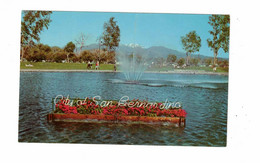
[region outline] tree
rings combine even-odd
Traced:
[[[217,58],[219,49],[223,49],[226,54],[229,50],[229,33],[230,23],[230,19],[229,15],[213,15],[209,17],[209,22],[208,22],[213,28],[214,29],[208,32],[213,36],[213,39],[207,39],[208,45],[214,53],[214,59],[213,63],[214,65],[217,64]]]
[[[189,59],[191,54],[196,52],[199,51],[199,50],[201,46],[201,39],[196,33],[196,31],[192,31],[188,33],[185,37],[183,35],[181,38],[182,43],[183,47],[183,48],[186,52],[186,56],[187,56],[186,60],[186,64],[189,65]]]
[[[49,52],[51,53],[46,54],[46,61],[49,62],[54,62],[55,54],[53,52]]]
[[[229,64],[228,60],[224,60],[222,61],[218,61],[218,65],[221,67],[225,67],[224,68],[229,66]]]
[[[159,58],[155,58],[155,64],[159,66],[160,67],[162,67],[164,62],[165,61],[163,57],[157,57]]]
[[[184,58],[180,58],[178,61],[178,64],[179,66],[183,66],[185,62],[185,59]]]
[[[191,64],[195,66],[197,66],[199,62],[199,59],[197,58],[192,58],[191,60]]]
[[[167,58],[167,62],[170,63],[174,63],[175,62],[177,58],[176,55],[170,54],[169,54]]]
[[[105,22],[104,25],[104,30],[102,38],[102,45],[104,45],[105,46],[107,51],[108,51],[108,55],[112,54],[110,53],[113,52],[114,52],[116,48],[117,47],[119,46],[120,38],[120,31],[119,27],[116,23],[118,22],[114,20],[114,17],[111,17],[108,22]]]
[[[49,23],[51,22],[50,15],[53,12],[49,11],[23,11],[22,14],[23,16],[21,24],[21,47],[22,51],[21,60],[23,59],[24,55],[28,49],[28,48],[33,46],[34,44],[35,46],[35,42],[39,42],[40,38],[39,35],[44,28],[48,29]]]
[[[51,47],[51,52],[48,53],[46,57],[46,60],[49,62],[58,62],[56,61],[60,59],[55,59],[57,55],[58,54],[63,53],[66,57],[66,55],[63,49],[62,49],[57,46],[53,46],[55,47]]]
[[[205,57],[204,62],[206,65],[207,66],[211,65],[212,63],[212,59],[210,58],[206,58]]]
[[[58,63],[60,63],[65,60],[66,60],[66,56],[67,57],[64,51],[58,51],[60,52],[56,52],[54,55],[54,61]]]
[[[95,58],[95,57],[92,52],[89,51],[89,50],[85,50],[81,52],[80,56],[80,60],[86,62],[91,61],[92,62]]]
[[[61,49],[61,48],[57,46],[53,46],[52,48],[51,46],[51,51],[54,53],[63,51],[63,49]]]
[[[76,46],[75,45],[73,42],[71,42],[67,43],[67,44],[64,48],[65,53],[66,51],[67,58],[67,62],[69,62],[69,56],[73,54],[74,51]]]
[[[29,61],[32,61],[37,62],[48,59],[48,55],[51,53],[51,49],[48,45],[38,44],[37,45],[33,47],[28,50],[28,54],[26,56],[25,54],[25,58]]]
[[[111,51],[113,52],[110,52],[109,56],[108,54],[106,58],[107,58],[107,63],[110,64],[116,64],[116,62],[115,58],[116,54],[115,51]]]
[[[86,42],[86,41],[88,38],[85,34],[81,33],[79,37],[75,40],[77,46],[78,44],[80,48],[79,55],[81,53],[82,49],[84,46]]]
[[[46,57],[43,52],[44,51],[42,51],[37,47],[33,47],[29,49],[28,53],[25,57],[27,61],[31,61],[36,62],[41,61],[46,59]]]
[[[71,58],[72,62],[75,62],[73,63],[78,62],[80,61],[79,57],[74,54],[75,55]]]

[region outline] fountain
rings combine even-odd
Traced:
[[[109,81],[113,83],[122,84],[136,84],[146,86],[155,87],[159,87],[166,86],[165,83],[158,83],[158,81],[156,80],[141,80],[141,78],[144,72],[147,68],[153,61],[155,59],[147,57],[150,55],[142,55],[142,56],[135,53],[135,49],[133,49],[133,52],[129,54],[123,53],[117,55],[117,59],[119,62],[119,66],[121,71],[125,78],[123,80],[121,79],[110,79]]]
[[[138,84],[142,76],[148,65],[145,61],[146,61],[146,57],[144,57],[137,55],[134,53],[133,53],[129,55],[125,54],[121,54],[117,57],[119,61],[120,65],[119,64],[120,69],[124,75],[125,77],[125,83],[128,84]]]

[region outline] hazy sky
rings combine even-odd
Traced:
[[[51,22],[48,30],[45,29],[40,36],[40,42],[52,46],[64,47],[68,42],[73,41],[82,33],[88,36],[87,45],[97,42],[97,37],[102,35],[104,22],[108,21],[110,17],[114,16],[120,28],[121,34],[121,39],[120,44],[128,44],[133,43],[141,45],[147,48],[153,46],[162,46],[184,52],[181,42],[181,36],[186,35],[189,31],[195,30],[202,40],[202,45],[199,52],[201,54],[209,56],[213,56],[213,53],[207,45],[207,38],[211,37],[208,31],[212,29],[208,23],[209,15],[174,14],[152,14],[130,13],[121,13],[87,12],[54,12],[51,15]],[[219,57],[228,58],[228,54],[220,50],[219,53]]]

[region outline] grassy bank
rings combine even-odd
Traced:
[[[95,69],[95,65],[92,66],[92,69],[87,69],[87,64],[83,63],[61,63],[43,62],[21,62],[20,64],[20,68],[23,69],[51,70],[93,70]],[[172,71],[176,70],[177,72],[178,70],[185,71],[192,71],[209,72],[213,72],[213,69],[209,67],[190,67],[177,69],[173,69],[173,67],[167,66],[163,67],[156,67],[147,69],[146,71]],[[114,70],[114,65],[112,64],[101,64],[99,70]],[[224,68],[218,67],[216,71],[218,73],[224,73],[228,72],[228,68]],[[28,67],[25,65],[30,65],[28,64],[33,65],[32,67]],[[116,68],[119,70],[119,67]]]
[[[35,69],[58,70],[87,70],[87,65],[86,63],[61,63],[43,62],[21,62],[20,64],[20,68],[23,69]],[[101,64],[99,70],[112,70],[114,69],[114,65],[112,64]],[[95,64],[94,66],[93,64],[92,69],[88,69],[89,70],[94,70],[95,68]],[[32,67],[28,67],[25,65],[30,65],[29,64],[34,66]]]
[[[213,68],[209,67],[199,67],[193,66],[184,68],[174,69],[174,68],[170,66],[166,66],[164,67],[157,67],[151,68],[147,71],[170,71],[179,70],[186,71],[184,70],[195,71],[211,72],[213,72]],[[226,68],[218,67],[216,71],[214,72],[228,72],[228,68]]]
[[[192,67],[193,66],[189,67],[188,67],[183,70],[196,70],[200,71],[213,72],[213,68],[209,67],[194,67],[196,66]],[[218,67],[217,68],[215,72],[228,72],[229,69],[228,68]]]

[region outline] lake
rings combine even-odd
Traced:
[[[124,75],[120,73],[100,73],[72,72],[20,72],[20,90],[19,113],[19,142],[63,143],[111,144],[159,145],[198,146],[226,146],[227,124],[228,82],[228,76],[216,75],[171,74],[149,73],[144,73],[139,84],[128,84],[123,81]],[[130,99],[137,98],[143,100],[162,102],[166,100],[173,102],[180,102],[187,113],[186,124],[186,128],[175,128],[167,126],[157,125],[102,123],[74,123],[58,122],[48,123],[46,117],[52,108],[52,100],[58,95],[68,96],[72,98],[81,98],[99,96],[105,100],[118,100],[124,96],[128,96]]]

